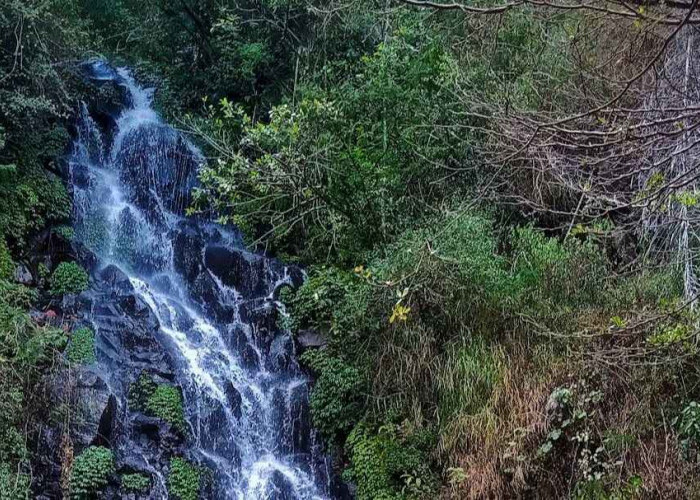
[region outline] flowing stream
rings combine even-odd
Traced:
[[[92,65],[92,79],[113,81],[123,89],[126,102],[109,131],[103,130],[83,107],[70,163],[76,238],[96,255],[99,269],[116,265],[127,277],[136,293],[158,320],[158,342],[172,360],[177,383],[182,387],[187,425],[187,455],[214,471],[213,499],[317,499],[330,497],[328,465],[309,423],[308,382],[296,363],[294,345],[289,333],[276,326],[284,307],[275,298],[280,287],[300,280],[300,271],[246,250],[235,228],[223,228],[203,219],[184,216],[203,156],[183,135],[162,121],[152,107],[153,90],[138,86],[127,69],[113,70],[101,62]],[[95,321],[99,362],[105,366],[120,364],[119,355]],[[145,445],[122,431],[114,446],[124,454],[143,454],[143,463],[151,464]],[[153,465],[153,473],[159,480],[150,498],[167,498],[167,467]]]

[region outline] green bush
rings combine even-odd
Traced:
[[[387,424],[374,431],[372,427],[365,423],[360,423],[349,435],[346,444],[346,450],[350,459],[350,466],[343,475],[357,486],[357,500],[404,500],[410,498],[427,498],[436,494],[436,482],[429,470],[429,464],[425,453],[412,443],[410,439],[405,439],[399,436],[399,428],[392,424]]]
[[[68,225],[61,225],[52,229],[54,233],[67,241],[72,241],[75,235],[75,233],[72,227]]]
[[[326,439],[335,440],[347,434],[362,416],[364,382],[359,372],[356,368],[349,366],[340,359],[332,357],[324,350],[309,350],[302,355],[301,360],[313,370],[317,376],[311,393],[310,404],[314,426],[323,434]]]
[[[184,414],[183,399],[181,391],[178,387],[162,384],[158,384],[145,372],[140,375],[138,380],[131,385],[128,397],[130,406],[149,415],[160,418],[169,423],[178,431],[184,432],[186,427],[186,422]]]
[[[89,284],[89,277],[85,270],[78,264],[74,262],[62,262],[56,268],[51,275],[50,284],[50,292],[55,295],[71,294],[79,293],[87,289]]]
[[[58,222],[66,220],[70,217],[71,209],[71,202],[65,187],[57,177],[44,171],[40,166],[32,165],[25,168],[16,168],[10,176],[0,177],[0,197],[3,201],[0,211],[0,233],[5,234],[14,245],[22,249],[26,247],[27,239],[30,234],[41,229],[49,222]]]
[[[70,473],[70,495],[71,499],[83,500],[97,498],[107,485],[110,477],[115,471],[114,461],[112,451],[103,447],[91,446],[87,448],[76,457]]]
[[[95,341],[95,334],[90,328],[84,327],[76,330],[72,333],[68,347],[66,351],[66,356],[71,363],[80,364],[89,364],[95,362],[95,351],[94,347]]]
[[[700,404],[695,401],[690,401],[682,410],[679,416],[676,417],[673,422],[677,430],[680,440],[681,448],[686,458],[693,461],[700,461]]]
[[[511,235],[513,278],[520,289],[520,299],[529,309],[542,313],[545,309],[555,307],[561,309],[568,306],[580,308],[603,303],[605,296],[605,277],[607,273],[605,258],[600,249],[590,240],[581,241],[576,238],[570,238],[562,243],[558,238],[545,236],[543,232],[530,226],[515,229]]]
[[[151,484],[150,478],[147,475],[139,473],[131,473],[129,474],[124,474],[121,479],[122,489],[129,492],[142,493],[149,491]]]
[[[14,274],[15,266],[5,240],[4,236],[0,232],[0,279],[5,280],[9,280],[13,278]]]
[[[9,465],[0,462],[0,500],[29,500],[31,493],[30,487],[31,481],[30,475],[23,473],[18,473],[12,469]]]
[[[177,500],[198,500],[202,479],[202,474],[201,469],[182,458],[178,457],[173,457],[170,462],[170,470],[167,481],[168,491],[173,498]]]
[[[146,411],[152,415],[160,418],[169,423],[180,432],[184,432],[186,424],[184,413],[182,393],[178,387],[166,385],[158,385],[146,401]]]

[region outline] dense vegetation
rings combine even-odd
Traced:
[[[693,101],[694,39],[685,35],[696,5],[594,3],[601,8],[572,8],[579,3],[529,3],[504,9],[490,1],[451,6],[410,1],[219,0],[181,1],[8,0],[0,6],[0,366],[0,498],[26,498],[31,479],[28,431],[38,396],[30,391],[68,342],[67,359],[76,364],[94,360],[92,331],[78,328],[72,335],[28,313],[88,287],[87,275],[74,263],[42,260],[37,237],[47,232],[64,243],[72,238],[65,225],[71,209],[59,166],[76,104],[99,94],[77,78],[77,62],[99,55],[134,66],[142,79],[157,82],[159,108],[191,132],[211,159],[203,169],[191,213],[211,213],[242,228],[250,244],[307,267],[308,279],[300,289],[283,293],[294,335],[313,329],[328,340],[325,348],[306,351],[300,360],[316,380],[311,397],[312,419],[358,499],[501,498],[535,494],[544,498],[689,498],[699,495],[700,406],[696,298],[696,148],[697,102]],[[182,395],[177,388],[143,379],[132,394],[135,403],[183,431]],[[76,457],[71,478],[74,495],[95,490],[113,470],[109,451],[95,446]],[[173,458],[167,486],[176,498],[196,499],[201,486],[200,470],[183,459]],[[123,477],[122,487],[133,492],[148,486],[146,477]],[[18,265],[31,267],[33,282],[18,284]]]

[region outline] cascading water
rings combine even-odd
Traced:
[[[210,496],[219,499],[314,499],[330,497],[328,466],[308,422],[308,382],[294,360],[294,345],[289,334],[277,328],[276,320],[284,311],[275,297],[279,287],[299,282],[299,271],[246,250],[236,231],[184,215],[202,156],[182,135],[161,121],[151,106],[153,90],[139,87],[126,69],[113,70],[103,63],[94,63],[90,69],[92,79],[114,81],[125,90],[127,103],[110,131],[101,131],[84,105],[70,162],[76,238],[98,258],[92,275],[123,273],[125,286],[158,322],[154,328],[157,343],[168,356],[177,384],[182,387],[187,424],[185,454],[213,471],[214,481]],[[118,400],[121,424],[110,440],[118,462],[145,471],[155,478],[149,498],[167,498],[167,460],[136,429],[143,420],[124,397],[135,378],[134,366],[157,372],[146,355],[131,347],[130,370],[125,371],[123,326],[115,327],[114,310],[107,293],[93,299],[84,317],[96,331],[98,366]]]

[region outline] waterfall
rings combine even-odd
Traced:
[[[124,273],[129,290],[157,321],[154,331],[158,346],[171,362],[174,380],[182,389],[187,426],[185,442],[180,452],[213,471],[212,499],[322,499],[330,496],[328,463],[310,426],[308,402],[309,382],[296,363],[292,337],[276,323],[285,310],[276,298],[280,287],[299,283],[301,271],[247,250],[235,228],[223,228],[209,221],[184,215],[203,155],[183,135],[162,121],[152,107],[153,90],[139,86],[127,69],[113,70],[103,63],[93,63],[90,70],[94,80],[115,82],[123,90],[126,103],[109,131],[103,129],[83,105],[70,163],[76,240],[97,257],[91,275]],[[130,407],[126,394],[141,370],[159,372],[135,347],[126,353],[125,327],[113,327],[121,313],[109,315],[111,295],[104,294],[93,297],[85,316],[96,331],[97,367],[119,399],[120,425],[111,442],[118,463],[148,472],[156,479],[149,498],[167,498],[167,455],[135,430],[139,420],[138,410]],[[134,318],[147,314],[139,309]]]

